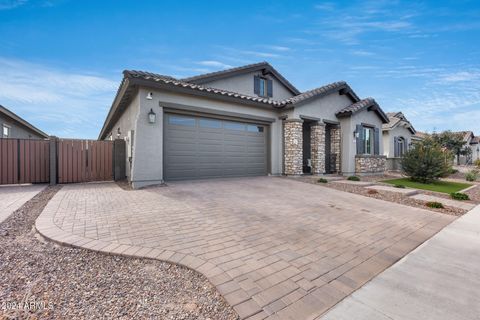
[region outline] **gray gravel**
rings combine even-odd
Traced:
[[[58,191],[60,187],[49,187],[24,205],[0,225],[0,306],[0,319],[36,318],[47,319],[212,319],[238,319],[237,314],[223,299],[205,277],[186,268],[155,260],[129,258],[107,255],[86,250],[59,246],[42,238],[34,229],[34,221],[49,200]]]

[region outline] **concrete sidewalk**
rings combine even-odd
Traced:
[[[477,206],[467,214],[455,221],[393,266],[385,271],[337,305],[321,318],[326,320],[359,319],[454,319],[480,319],[480,206]]]
[[[0,186],[0,224],[11,215],[15,211],[32,198],[44,189],[47,185],[10,185],[6,186]]]

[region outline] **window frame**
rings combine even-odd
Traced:
[[[363,126],[363,147],[364,155],[374,155],[375,153],[375,128],[373,127],[367,126]],[[367,139],[367,132],[368,134],[369,139]]]
[[[11,135],[11,126],[10,126],[6,124],[2,124],[2,137],[5,138],[9,138]],[[7,130],[7,134],[5,134],[5,130]]]
[[[403,157],[406,151],[406,140],[404,137],[400,136],[396,138],[397,142],[398,157]]]
[[[264,97],[268,97],[268,79],[264,77],[259,77],[259,96]],[[263,93],[262,90],[262,88],[263,89]],[[263,84],[263,88],[262,87]]]
[[[181,115],[169,115],[168,118],[168,124],[171,125],[179,126],[192,127],[196,127],[196,118],[194,117],[185,116]],[[189,120],[182,123],[182,121],[175,122],[175,119],[182,119]],[[191,122],[190,124],[191,120],[193,120],[193,125]]]

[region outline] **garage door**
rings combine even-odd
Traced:
[[[202,117],[171,114],[166,114],[164,121],[164,158],[165,180],[173,180],[246,176],[265,175],[267,171],[267,141],[266,126],[261,124],[253,124]]]

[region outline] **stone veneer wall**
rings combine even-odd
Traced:
[[[378,174],[382,173],[386,171],[386,156],[374,155],[355,155],[355,170],[356,174]]]
[[[284,175],[299,175],[303,174],[303,121],[299,119],[292,119],[288,120],[285,120],[283,124],[284,126]]]
[[[336,127],[338,128],[330,128],[331,132],[330,136],[331,142],[331,153],[337,155],[336,160],[336,167],[335,169],[338,174],[341,170],[341,131],[340,127]]]
[[[325,171],[325,125],[318,123],[319,124],[314,124],[310,126],[311,132],[311,154],[312,170],[312,174],[323,174]]]

